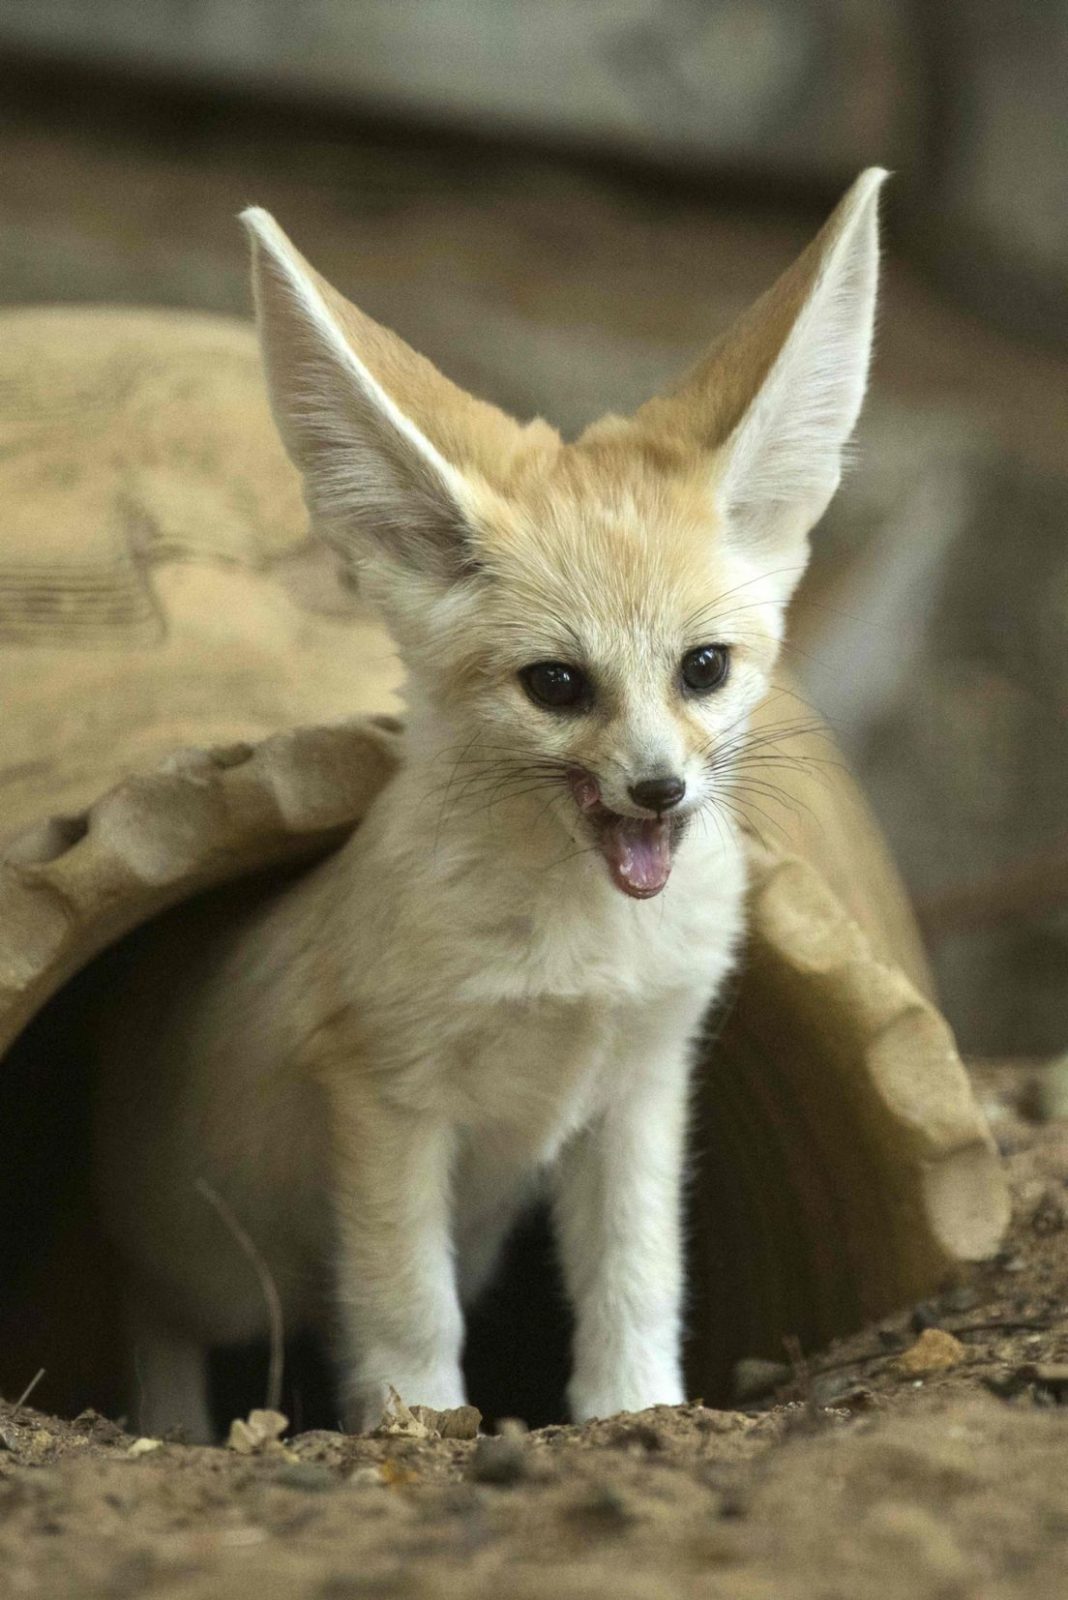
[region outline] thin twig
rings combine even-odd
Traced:
[[[14,1406],[12,1414],[12,1422],[16,1420],[20,1410],[27,1401],[45,1375],[46,1370],[42,1366],[28,1384]]]
[[[817,1405],[810,1364],[803,1354],[800,1339],[795,1335],[785,1335],[782,1341],[787,1357],[792,1369],[794,1383],[800,1391],[810,1421],[815,1422],[819,1420],[819,1406]]]
[[[269,1361],[265,1404],[266,1410],[279,1411],[281,1402],[284,1361],[284,1331],[282,1305],[275,1283],[266,1262],[252,1239],[222,1196],[202,1177],[198,1177],[195,1185],[198,1191],[213,1207],[252,1266],[257,1276],[268,1312],[269,1332]]]

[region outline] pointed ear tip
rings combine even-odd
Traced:
[[[283,237],[281,229],[271,213],[259,206],[248,206],[238,213],[238,220],[243,227],[251,243],[277,248],[279,240]]]
[[[867,201],[874,200],[878,195],[884,184],[892,175],[888,169],[878,166],[872,166],[862,171],[853,185],[853,192],[860,201]]]
[[[873,238],[878,228],[878,203],[881,189],[887,178],[891,176],[887,169],[874,166],[862,171],[845,194],[834,214],[837,225],[837,235],[839,239],[864,237]]]

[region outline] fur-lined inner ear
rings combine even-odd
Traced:
[[[399,406],[354,347],[351,331],[354,320],[395,363],[407,356],[413,366],[421,361],[393,336],[361,316],[309,266],[266,210],[251,207],[240,216],[252,241],[254,291],[265,367],[274,416],[287,450],[304,478],[307,504],[316,530],[345,555],[386,561],[445,582],[475,565],[467,514],[473,496],[467,480]]]
[[[886,173],[875,168],[860,177],[829,226],[812,281],[770,370],[719,454],[717,492],[730,537],[749,554],[779,554],[803,538],[825,510],[840,480],[843,451],[857,420],[865,392],[872,344],[878,263],[877,197]]]

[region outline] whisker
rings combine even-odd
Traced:
[[[715,614],[723,601],[729,599],[755,583],[764,581],[773,577],[803,572],[806,563],[797,563],[767,572],[758,573],[716,596],[715,599],[695,609],[684,622],[685,631],[703,621],[722,620],[722,615]],[[753,602],[754,607],[762,602]]]

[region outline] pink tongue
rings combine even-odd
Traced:
[[[636,898],[651,898],[663,889],[670,874],[672,863],[670,824],[660,820],[619,817],[603,830],[601,846],[616,885],[625,893]]]

